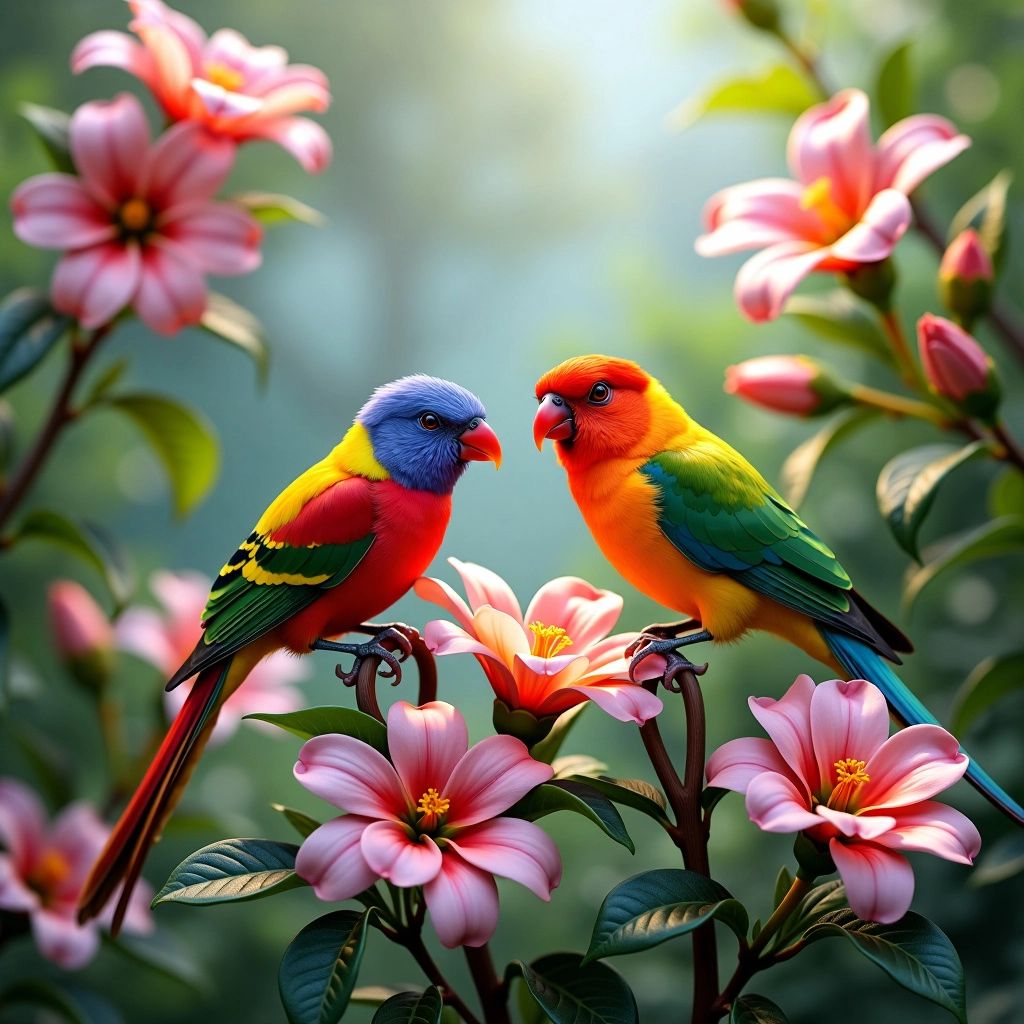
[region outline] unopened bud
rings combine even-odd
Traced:
[[[987,311],[991,300],[992,288],[995,274],[991,258],[974,229],[966,229],[957,236],[945,251],[939,269],[939,290],[943,303],[964,326],[969,328],[976,318]]]
[[[58,654],[75,679],[90,689],[98,690],[107,682],[113,667],[113,631],[106,616],[86,589],[78,583],[64,580],[56,582],[49,587],[48,600],[51,631]]]
[[[821,365],[804,356],[779,355],[754,358],[727,368],[725,390],[755,404],[777,412],[804,417],[823,415],[848,402],[851,397],[845,386],[830,377]]]
[[[987,420],[993,417],[1000,400],[1000,387],[993,362],[971,335],[952,321],[926,313],[918,322],[917,329],[919,350],[928,384],[936,394],[953,402],[969,415]]]

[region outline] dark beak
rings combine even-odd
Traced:
[[[498,437],[489,425],[482,418],[474,421],[459,435],[460,447],[460,459],[467,462],[472,461],[492,461],[497,468],[501,466],[502,455],[501,447]]]
[[[556,441],[570,441],[576,436],[576,428],[572,411],[566,400],[556,393],[547,393],[542,398],[534,420],[533,432],[538,451],[542,448],[544,439]]]

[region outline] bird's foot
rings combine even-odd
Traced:
[[[680,636],[664,637],[645,629],[640,635],[626,650],[626,657],[632,656],[629,671],[630,680],[637,682],[635,674],[643,660],[653,655],[661,655],[665,661],[665,668],[662,677],[667,680],[672,678],[680,671],[688,670],[699,676],[707,671],[707,664],[696,665],[678,651],[682,647],[711,640],[714,636],[706,629]]]
[[[398,685],[402,676],[400,664],[412,654],[412,639],[408,633],[418,634],[410,627],[395,624],[381,627],[372,633],[372,639],[363,643],[345,643],[323,639],[318,639],[311,644],[311,649],[353,655],[354,661],[350,671],[344,672],[339,664],[335,673],[347,687],[355,685],[363,661],[369,658],[376,658],[388,667],[379,671],[381,678],[394,679],[393,685]],[[360,627],[361,631],[372,632],[365,627]]]

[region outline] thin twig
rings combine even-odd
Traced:
[[[497,976],[487,943],[479,947],[464,946],[465,958],[482,1005],[486,1024],[511,1024],[507,1004],[507,988]]]
[[[1005,454],[1003,458],[1024,472],[1024,450],[1019,443],[1009,432],[1005,424],[1001,420],[992,425],[992,432],[1003,447]]]
[[[442,991],[445,1003],[451,1006],[463,1019],[468,1024],[482,1024],[479,1018],[474,1014],[448,981],[431,956],[424,943],[419,931],[401,933],[397,939],[411,954],[430,982]]]

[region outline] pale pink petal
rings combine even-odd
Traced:
[[[553,776],[551,766],[534,760],[525,745],[513,736],[501,735],[488,737],[471,748],[457,764],[451,775],[445,795],[451,802],[447,821],[454,827],[469,826],[500,814],[531,790]]]
[[[271,691],[276,692],[289,687],[293,683],[304,681],[312,675],[312,665],[305,657],[296,655],[289,651],[283,650],[270,654],[257,664],[246,679],[246,687],[238,692],[252,692],[255,699],[264,699]]]
[[[459,711],[450,704],[438,701],[429,703],[417,708],[401,700],[392,705],[387,715],[389,752],[395,768],[414,805],[429,788],[435,788],[443,797],[449,779],[455,767],[468,750],[468,732],[465,720]]]
[[[13,858],[18,868],[24,868],[39,855],[46,840],[47,822],[45,809],[34,791],[14,778],[0,778],[0,843]]]
[[[517,705],[540,715],[555,713],[577,702],[573,700],[558,707],[546,708],[545,703],[550,697],[567,696],[563,691],[578,681],[589,665],[586,657],[558,656],[553,658],[516,654],[513,664],[513,676],[517,692]]]
[[[782,311],[785,302],[799,283],[829,256],[829,250],[815,243],[794,241],[775,244],[752,257],[741,267],[735,282],[734,295],[742,313],[753,322],[763,322],[777,318]]]
[[[932,801],[926,801],[918,804],[896,809],[896,826],[876,842],[889,848],[904,851],[916,851],[930,853],[948,860],[971,865],[981,848],[981,836],[973,822],[957,810],[944,804]]]
[[[864,840],[878,840],[896,825],[896,819],[892,816],[855,814],[830,808],[820,803],[815,809],[815,813],[827,821],[844,836]]]
[[[891,126],[878,141],[875,189],[893,188],[908,195],[927,177],[953,159],[972,144],[968,136],[957,133],[955,126],[945,119],[936,115],[922,114],[909,117]]]
[[[329,83],[325,74],[319,69],[309,65],[298,64],[277,68],[269,67],[255,71],[247,83],[246,89],[251,95],[260,96],[280,87],[301,84],[311,87],[321,94],[320,101],[323,105],[319,109],[326,109],[330,101]]]
[[[642,686],[630,682],[582,685],[569,687],[596,704],[607,714],[619,721],[630,722],[640,725],[657,716],[663,709],[663,704],[659,697],[651,693]]]
[[[181,122],[168,129],[155,143],[147,154],[140,182],[141,193],[157,210],[170,212],[170,208],[179,203],[203,201],[210,199],[220,188],[229,175],[235,160],[235,146],[227,139],[214,136],[200,124],[193,122]]]
[[[571,654],[588,654],[588,647],[607,637],[622,612],[623,598],[613,592],[596,588],[583,579],[567,576],[554,579],[542,586],[531,601],[523,621],[528,626],[535,621],[564,628],[572,643]]]
[[[448,842],[467,862],[488,873],[511,879],[526,887],[542,899],[550,900],[550,893],[561,881],[562,865],[558,850],[552,839],[535,824],[523,820],[510,818],[498,818],[459,832]]]
[[[149,581],[150,589],[174,620],[187,620],[194,623],[198,631],[199,619],[205,607],[210,589],[210,579],[203,574],[195,571],[170,572],[165,570],[158,570],[151,575]]]
[[[154,893],[152,887],[141,878],[130,895],[122,925],[122,930],[130,934],[145,935],[151,934],[156,928],[150,908]],[[122,891],[118,889],[110,899],[106,907],[96,920],[101,927],[110,929],[114,912]]]
[[[835,762],[848,759],[868,761],[888,738],[889,714],[885,698],[876,686],[863,680],[840,681],[828,680],[815,687],[810,700],[810,724],[817,767],[816,776],[809,779],[814,792],[830,792],[837,780]]]
[[[186,50],[194,66],[198,66],[207,43],[206,33],[196,21],[184,14],[170,7],[161,0],[128,0],[130,8],[136,19],[129,26],[134,31],[141,24],[150,24],[169,27],[173,30]]]
[[[365,890],[377,880],[377,875],[366,862],[362,854],[360,842],[363,831],[371,823],[365,819],[349,816],[336,818],[319,827],[304,840],[295,860],[295,869],[298,876],[310,884],[319,899],[330,902],[348,899]]]
[[[903,193],[893,189],[887,189],[875,194],[860,221],[834,243],[829,250],[834,259],[858,263],[878,262],[887,258],[910,224],[912,215],[909,201]]]
[[[191,79],[190,89],[199,100],[206,113],[212,118],[224,122],[249,117],[260,113],[265,105],[265,100],[239,92],[233,91],[199,77]]]
[[[163,620],[159,613],[149,608],[128,608],[118,619],[115,626],[115,639],[119,649],[131,653],[148,662],[166,675],[175,671],[181,661],[177,647],[172,644]],[[177,689],[168,694],[169,698],[177,693]]]
[[[706,762],[707,786],[729,789],[744,794],[750,782],[757,776],[765,772],[771,772],[785,776],[791,774],[791,770],[779,753],[774,743],[769,740],[760,738],[739,738],[727,742],[718,748]]]
[[[493,935],[498,923],[498,893],[493,877],[465,862],[454,851],[444,854],[441,872],[425,886],[424,893],[431,922],[442,944],[449,949],[462,945],[475,947],[485,944]]]
[[[27,885],[15,862],[14,857],[5,853],[0,853],[0,909],[16,912],[31,912],[40,906],[40,895]]]
[[[259,116],[263,118],[279,119],[307,111],[324,112],[330,104],[330,91],[307,80],[285,80],[263,92],[263,106]]]
[[[612,635],[589,644],[585,653],[590,665],[588,672],[603,669],[610,664],[625,662],[628,670],[628,662],[625,658],[625,649],[636,640],[639,634],[635,632],[626,632]],[[606,671],[606,675],[615,674]]]
[[[73,906],[65,913],[42,908],[31,915],[31,927],[37,947],[42,955],[66,970],[75,970],[81,968],[95,956],[99,946],[99,933],[95,921],[80,927],[75,920]]]
[[[147,245],[142,254],[141,278],[134,305],[141,320],[153,331],[160,334],[171,335],[200,320],[207,304],[207,288],[202,274],[183,252],[168,242],[161,241]]]
[[[430,836],[423,836],[417,841],[412,839],[405,825],[389,821],[378,821],[366,827],[362,834],[360,847],[364,858],[374,873],[400,887],[406,888],[426,884],[436,877],[441,868],[442,856],[440,849]]]
[[[436,655],[441,656],[452,654],[469,653],[489,657],[496,657],[495,653],[473,635],[454,623],[444,620],[432,620],[425,625],[423,635],[428,648]]]
[[[888,850],[865,844],[845,844],[834,838],[829,845],[831,855],[845,886],[847,898],[854,913],[862,919],[882,923],[892,923],[902,918],[909,908],[914,893],[914,878],[912,869],[905,858]]]
[[[465,588],[470,608],[475,612],[485,605],[505,613],[521,624],[523,617],[520,605],[512,589],[502,578],[492,571],[475,563],[461,561],[453,557],[447,560],[459,574]]]
[[[202,271],[220,275],[237,275],[247,273],[257,268],[261,262],[260,244],[263,236],[262,228],[245,210],[228,203],[201,202],[178,205],[160,222],[161,233],[175,242],[193,259]]]
[[[266,121],[258,120],[246,129],[246,137],[260,138],[275,142],[293,155],[307,173],[321,173],[329,164],[332,157],[332,144],[325,130],[319,125],[304,117],[291,117]]]
[[[156,69],[152,58],[148,51],[129,35],[114,31],[97,31],[83,38],[73,49],[70,60],[71,71],[77,75],[92,67],[105,66],[118,67],[136,76],[152,89],[156,87]]]
[[[83,104],[72,115],[69,128],[69,144],[74,163],[86,187],[98,201],[111,208],[136,195],[140,174],[150,145],[150,132],[144,111],[138,99],[128,94],[121,94],[111,101],[94,101]]]
[[[471,629],[472,614],[465,602],[452,587],[442,580],[425,576],[419,578],[414,584],[414,592],[422,599],[438,605],[454,616],[460,625],[467,629]]]
[[[287,51],[280,46],[272,45],[255,47],[240,33],[234,29],[224,28],[214,32],[205,46],[203,55],[207,66],[216,62],[246,74],[264,72],[283,68],[287,61]],[[249,88],[248,76],[245,83],[245,89]]]
[[[870,777],[859,793],[861,809],[876,808],[886,809],[919,803],[950,787],[964,775],[968,765],[968,756],[960,752],[957,739],[937,725],[919,724],[902,729],[889,738],[867,762],[865,770]]]
[[[138,246],[133,243],[125,245],[115,242],[109,242],[98,246],[65,254],[56,265],[51,282],[51,299],[56,310],[76,317],[86,328],[96,328],[108,322],[133,300],[140,283],[142,262]]]
[[[515,618],[507,613],[485,605],[475,610],[473,630],[480,642],[493,653],[496,658],[504,664],[511,667],[514,663],[516,655],[529,655],[531,646],[519,619]]]
[[[765,771],[748,782],[745,801],[748,817],[764,831],[786,833],[800,831],[820,826],[822,820],[809,810],[807,799],[789,777]]]
[[[818,780],[818,770],[812,741],[811,718],[811,702],[816,688],[812,679],[801,673],[780,700],[749,697],[748,704],[754,717],[765,730],[796,778],[802,781],[807,790],[807,796],[815,788]]]
[[[375,818],[394,819],[405,813],[408,803],[402,784],[391,763],[379,752],[365,743],[347,736],[329,734],[312,738],[303,745],[294,768],[295,777],[305,788],[338,807],[351,813]]]
[[[193,21],[153,0],[134,0],[131,7],[136,16],[129,26],[142,40],[153,60],[158,83],[157,94],[173,117],[179,117],[184,113],[183,98],[193,75],[205,36]]]
[[[109,214],[85,188],[79,179],[67,174],[52,173],[39,175],[24,181],[11,196],[11,208],[14,219],[14,233],[23,241],[33,246],[63,250],[81,248],[110,240],[118,232]]]
[[[76,801],[63,809],[54,821],[50,832],[50,845],[68,864],[68,874],[59,888],[57,896],[74,901],[94,862],[105,845],[110,830],[101,820],[92,806],[82,801]]]

